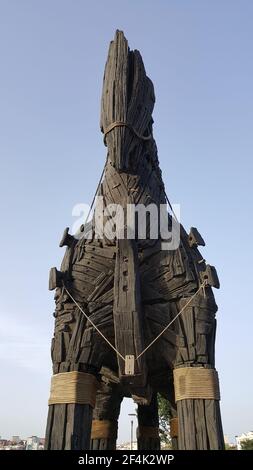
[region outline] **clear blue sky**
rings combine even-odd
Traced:
[[[253,429],[252,328],[252,226],[253,70],[253,4],[251,0],[182,0],[152,1],[18,0],[0,0],[0,175],[1,259],[0,282],[1,289],[0,320],[1,339],[0,436],[44,434],[51,367],[49,352],[53,326],[53,294],[48,291],[48,271],[51,266],[59,266],[63,253],[58,244],[64,228],[73,224],[72,207],[79,202],[91,202],[106,156],[99,128],[100,99],[103,73],[109,41],[113,38],[116,27],[124,30],[131,47],[141,50],[147,72],[155,84],[156,98],[154,131],[167,190],[172,202],[181,204],[181,215],[186,229],[196,225],[207,243],[201,252],[208,262],[217,267],[222,288],[215,292],[218,304],[217,365],[220,374],[224,431],[232,439],[236,434]],[[130,426],[127,414],[135,407],[126,401],[121,420],[120,441],[129,439]]]

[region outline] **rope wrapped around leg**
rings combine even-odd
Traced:
[[[95,408],[96,394],[97,390],[99,387],[99,383],[95,376],[91,374],[77,371],[72,371],[53,375],[51,381],[51,385],[50,396],[48,404],[50,405],[55,404],[66,404],[70,403],[75,404],[88,404],[92,407]]]
[[[96,439],[117,439],[118,424],[116,421],[104,420],[93,420],[92,423],[91,435],[91,439],[95,440]]]
[[[173,438],[177,438],[178,436],[178,418],[176,417],[171,419],[170,420],[170,437]]]
[[[175,397],[176,402],[186,399],[199,399],[220,400],[220,396],[218,374],[216,370],[202,367],[180,367],[173,370],[174,379]]]

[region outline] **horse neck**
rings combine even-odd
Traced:
[[[151,203],[156,204],[165,203],[165,196],[163,183],[158,163],[154,164],[145,164],[139,165],[136,173],[130,173],[118,172],[111,164],[110,160],[108,160],[105,167],[104,179],[100,186],[100,190],[99,194],[103,195],[105,205],[112,204],[120,204],[123,208],[128,204],[137,204],[141,203],[147,205]]]

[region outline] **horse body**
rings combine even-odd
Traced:
[[[54,271],[51,275],[51,288],[56,287],[55,331],[52,346],[53,373],[58,374],[62,372],[78,371],[95,375],[103,381],[102,389],[97,392],[97,403],[93,415],[94,421],[117,422],[122,396],[132,396],[139,405],[139,427],[147,431],[139,447],[150,445],[157,448],[159,439],[147,430],[158,426],[156,394],[160,393],[171,402],[172,416],[175,416],[177,407],[181,426],[179,432],[179,448],[222,448],[223,440],[218,401],[201,399],[194,401],[186,399],[175,404],[173,373],[174,368],[195,366],[206,368],[214,368],[215,314],[217,309],[212,292],[213,271],[207,267],[198,250],[198,238],[195,230],[192,237],[187,235],[182,226],[179,246],[172,250],[162,250],[162,236],[152,239],[150,231],[152,213],[148,220],[144,239],[138,236],[139,221],[129,239],[126,235],[126,225],[111,238],[106,230],[101,233],[96,228],[107,227],[111,234],[118,205],[126,216],[129,205],[138,205],[159,207],[166,204],[166,196],[152,131],[152,113],[155,100],[153,86],[145,71],[139,51],[130,51],[123,33],[118,31],[110,47],[105,72],[102,99],[101,125],[108,151],[103,180],[98,189],[99,202],[107,209],[101,213],[99,222],[95,211],[90,235],[77,239],[65,233],[61,245],[68,245],[61,267],[61,274]],[[48,421],[47,448],[86,448],[89,431],[84,442],[81,433],[72,422],[72,431],[64,428],[71,405],[67,405],[64,413],[59,404],[53,404],[54,411],[50,411]],[[110,448],[116,445],[115,432],[100,445],[96,432],[93,437],[93,448]],[[128,354],[134,358],[134,369],[129,375],[125,370],[125,359]],[[146,348],[177,315],[176,320],[143,355]],[[61,439],[57,434],[60,425],[64,430]],[[198,289],[205,278],[205,290]],[[91,420],[92,412],[88,412],[87,423]],[[188,301],[195,294],[192,303],[185,307]],[[86,315],[95,324],[98,330],[87,320]],[[168,228],[172,223],[171,215],[168,220]],[[147,435],[154,437],[147,443]],[[84,405],[73,405],[75,410]],[[210,418],[210,427],[204,423]],[[183,307],[184,314],[177,316]],[[211,414],[216,416],[214,425]],[[190,429],[193,435],[188,439]],[[158,226],[162,223],[158,216]]]

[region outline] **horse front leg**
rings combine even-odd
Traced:
[[[93,409],[95,405],[96,395],[100,380],[100,370],[104,362],[109,361],[109,365],[115,368],[116,359],[109,346],[89,322],[87,316],[112,343],[114,339],[114,335],[112,311],[112,294],[113,278],[112,269],[114,265],[114,247],[107,247],[96,241],[88,242],[84,239],[77,242],[74,238],[69,236],[68,247],[61,266],[61,271],[51,269],[50,282],[50,290],[56,289],[55,327],[51,350],[53,366],[53,373],[50,396],[46,434],[46,449],[89,449]]]
[[[177,403],[178,421],[178,441],[179,449],[215,450],[224,448],[224,440],[220,413],[218,376],[215,369],[214,354],[215,334],[216,326],[215,313],[217,309],[211,289],[205,287],[205,291],[201,291],[183,312],[178,319],[179,332],[184,339],[184,344],[179,348],[175,363],[174,376],[175,398]],[[190,298],[180,299],[177,306],[179,312]]]
[[[86,320],[68,300],[68,296],[63,293],[64,301],[61,299],[61,308],[56,311],[56,319],[54,336],[52,342],[52,347],[53,375],[52,380],[47,423],[45,448],[49,450],[59,450],[70,449],[74,450],[89,449],[91,426],[93,410],[95,403],[96,392],[99,385],[98,378],[98,368],[94,367],[90,367],[84,356],[93,347],[89,343],[83,344],[83,337],[86,325]]]

